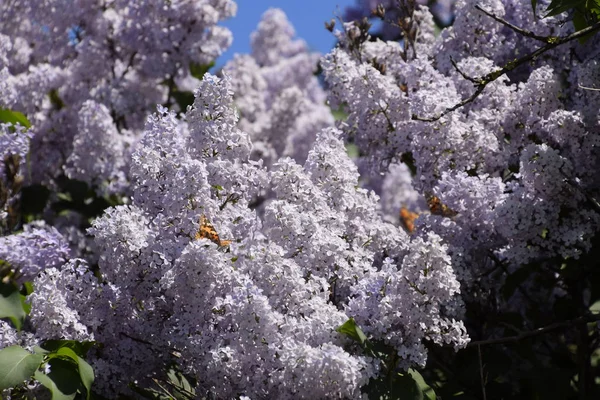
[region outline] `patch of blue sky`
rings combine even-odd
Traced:
[[[280,8],[285,12],[296,31],[297,37],[304,39],[312,50],[325,54],[335,45],[336,40],[332,33],[326,30],[324,24],[325,22],[342,15],[345,8],[356,3],[356,0],[237,0],[238,10],[236,17],[224,22],[223,25],[229,28],[233,33],[234,40],[232,46],[216,62],[217,68],[224,65],[236,53],[250,53],[250,35],[256,28],[263,13],[270,8]]]

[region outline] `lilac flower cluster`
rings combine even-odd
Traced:
[[[231,33],[216,23],[236,14],[236,5],[232,0],[170,1],[155,0],[79,1],[75,4],[58,0],[19,0],[0,3],[0,106],[23,112],[32,121],[31,176],[33,182],[52,184],[55,177],[63,172],[61,167],[68,165],[66,173],[73,178],[100,185],[105,193],[118,193],[126,183],[123,166],[127,161],[129,142],[142,133],[145,119],[156,105],[172,101],[172,93],[176,86],[175,81],[190,76],[190,64],[209,64],[231,44]],[[90,166],[89,154],[97,155],[101,160]]]
[[[59,267],[65,263],[69,257],[70,251],[67,243],[59,232],[53,227],[47,226],[41,221],[36,223],[25,225],[24,230],[22,233],[0,237],[0,259],[8,263],[11,269],[15,271],[18,277],[17,281],[22,283],[26,281],[31,281],[37,276],[39,272],[52,267]]]
[[[235,102],[240,115],[239,127],[250,135],[254,146],[252,159],[263,159],[266,165],[270,165],[283,156],[289,156],[302,163],[306,158],[318,131],[333,124],[333,118],[329,109],[325,104],[326,96],[313,72],[317,69],[320,54],[309,52],[306,42],[299,39],[294,40],[295,32],[284,13],[277,9],[270,9],[264,14],[256,32],[251,35],[252,54],[246,55],[236,55],[224,68],[224,72],[230,76],[235,94]]]
[[[407,16],[402,8],[412,2],[409,0],[357,0],[355,5],[346,7],[342,16],[343,21],[357,21],[366,18],[375,18],[374,12],[378,7],[382,7],[385,12],[385,20],[395,22]],[[414,3],[416,3],[429,6],[431,12],[442,26],[447,26],[453,21],[455,0],[445,0],[423,1],[419,0]],[[388,24],[382,24],[374,33],[385,40],[395,40],[402,36],[401,31],[396,25]]]
[[[582,45],[573,40],[562,48],[545,53],[532,67],[526,66],[489,84],[475,100],[434,122],[418,120],[436,116],[475,93],[475,85],[464,77],[479,78],[540,46],[536,40],[522,36],[476,9],[476,5],[542,35],[568,34],[572,28],[553,18],[535,19],[529,5],[509,0],[458,1],[456,22],[432,41],[430,34],[417,37],[416,56],[404,60],[397,42],[366,41],[353,48],[344,32],[339,32],[344,46],[333,50],[322,62],[332,104],[344,104],[350,114],[344,132],[358,147],[370,174],[388,173],[388,165],[410,159],[415,171],[411,186],[422,196],[413,210],[422,214],[416,221],[418,237],[435,231],[449,244],[454,266],[465,281],[489,264],[490,256],[508,263],[514,268],[531,261],[555,257],[576,258],[590,250],[591,240],[598,231],[600,215],[589,201],[600,189],[597,178],[599,129],[597,124],[598,95],[582,89],[577,82],[593,85],[597,82],[588,71],[600,49],[593,41]],[[569,72],[571,79],[567,86],[559,77],[569,51],[581,58]],[[433,196],[452,212],[430,214],[422,201]],[[414,17],[417,25],[431,24],[423,7]],[[386,192],[381,197],[403,199],[405,195]],[[357,28],[349,23],[345,32]]]
[[[10,232],[18,222],[18,209],[21,187],[26,175],[27,167],[27,157],[31,135],[27,132],[23,126],[17,125],[0,123],[0,234],[6,234]]]

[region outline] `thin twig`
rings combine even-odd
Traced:
[[[164,382],[171,386],[175,390],[181,393],[190,399],[194,399],[196,397],[195,393],[193,393],[182,387],[176,385],[172,382],[167,380]]]
[[[479,364],[480,380],[483,398],[483,400],[487,400],[486,391],[486,386],[484,378],[483,367],[481,351],[481,347],[482,346],[478,345],[478,358]]]
[[[118,332],[122,335],[136,342],[144,344],[148,346],[154,347],[157,348],[161,348],[162,346],[157,345],[148,341],[132,336],[125,332]],[[181,352],[178,349],[170,347],[163,347],[173,352],[177,353]]]
[[[569,177],[563,172],[561,170],[561,173],[568,184],[575,188],[579,190],[581,194],[585,197],[588,202],[596,212],[600,213],[600,202],[596,198],[589,194],[587,190],[583,188],[581,184],[574,179]]]
[[[499,321],[499,325],[501,325],[518,333],[519,334],[523,333],[521,332],[523,331],[519,329],[513,325],[509,323],[501,321]]]
[[[468,347],[487,345],[500,344],[515,343],[527,338],[537,336],[543,334],[562,328],[568,327],[579,324],[600,321],[600,314],[593,314],[584,316],[572,320],[564,321],[555,323],[513,336],[495,339],[491,339],[469,342]]]
[[[480,79],[471,77],[466,74],[465,72],[460,69],[452,56],[450,56],[450,59],[451,63],[455,69],[464,79],[469,81],[477,85],[481,84],[482,82]]]
[[[578,87],[582,89],[593,91],[600,91],[600,88],[593,88],[584,86],[580,84],[578,84]]]
[[[531,53],[520,58],[507,63],[506,65],[499,69],[491,72],[480,79],[480,83],[475,85],[476,89],[472,95],[456,104],[446,109],[436,116],[432,117],[421,117],[413,114],[411,119],[427,122],[434,122],[446,115],[474,101],[483,91],[487,85],[496,80],[505,74],[526,63],[534,60],[539,56],[552,49],[571,41],[582,37],[600,30],[600,21],[584,29],[563,37],[549,37],[547,44],[539,48]]]
[[[167,389],[161,385],[159,380],[155,378],[152,378],[153,382],[168,395],[172,398],[175,398]]]
[[[500,23],[504,25],[518,33],[524,36],[532,38],[536,40],[541,41],[545,43],[551,43],[553,37],[540,36],[531,31],[524,29],[512,24],[504,19],[489,11],[483,8],[479,5],[475,5],[475,8],[479,10],[491,18]]]

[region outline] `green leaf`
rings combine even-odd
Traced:
[[[146,399],[157,400],[173,400],[173,397],[166,394],[162,391],[157,390],[152,388],[142,388],[132,385],[130,388],[135,392],[141,396]]]
[[[26,295],[24,296],[30,295],[34,291],[33,287],[33,283],[29,281],[25,282],[23,284],[22,294]]]
[[[572,22],[576,32],[585,29],[590,25],[589,21],[586,17],[585,12],[579,9],[575,9],[573,16]],[[579,38],[578,40],[580,44],[585,44],[590,38],[594,36],[594,33],[589,33]]]
[[[577,8],[584,8],[587,0],[553,0],[547,8],[547,13],[544,17],[555,16],[569,10]]]
[[[11,346],[0,350],[0,390],[2,390],[16,386],[20,384],[34,375],[34,373],[43,361],[43,356],[39,354],[32,354],[19,346]]]
[[[336,122],[337,121],[346,121],[348,118],[348,113],[340,109],[336,110],[331,110],[331,112]]]
[[[32,125],[25,116],[25,115],[19,112],[6,109],[0,109],[0,122],[18,124],[28,128]]]
[[[591,0],[586,3],[586,5],[588,9],[592,14],[596,15],[596,18],[600,17],[600,0]]]
[[[57,193],[57,198],[60,200],[67,202],[73,202],[73,199],[70,193]]]
[[[50,391],[52,395],[52,400],[70,400],[74,399],[77,393],[64,394],[54,381],[48,376],[39,371],[36,371],[34,376],[36,380]]]
[[[375,380],[371,380],[365,389],[369,399],[388,400],[425,400],[424,395],[417,382],[410,373],[396,373],[389,377],[382,377]]]
[[[215,64],[214,60],[208,64],[204,64],[190,63],[189,68],[190,66],[190,72],[192,76],[200,80],[202,80],[203,77]]]
[[[86,398],[90,399],[91,387],[95,378],[92,367],[81,357],[73,350],[75,349],[84,355],[87,350],[85,347],[88,342],[81,343],[74,341],[58,340],[53,343],[54,347],[58,347],[56,351],[47,355],[48,360],[60,359],[71,364],[71,369],[74,369],[79,375],[80,380],[86,390],[87,395]]]
[[[436,400],[437,397],[434,390],[427,384],[421,374],[417,371],[413,369],[409,369],[408,372],[415,381],[423,394],[426,400]]]
[[[536,12],[537,6],[537,0],[531,0],[531,4],[534,16],[534,18],[537,18]]]
[[[167,373],[168,381],[170,389],[177,399],[191,399],[195,398],[195,391],[194,387],[196,382],[192,383],[180,372],[173,368],[170,368]]]
[[[596,314],[600,313],[600,300],[596,300],[589,308],[589,311],[595,314]]]
[[[398,395],[397,399],[404,400],[424,400],[423,392],[414,378],[412,374],[408,372],[409,373],[399,374],[397,375],[395,381],[393,382],[394,388],[394,393]]]
[[[49,360],[57,358],[65,360],[70,362],[74,365],[78,364],[77,363],[78,355],[71,349],[67,347],[62,347],[57,350],[48,354],[48,355]]]
[[[0,318],[9,318],[17,330],[20,330],[23,322],[27,314],[24,308],[24,295],[23,297],[15,285],[0,283]]]
[[[84,388],[80,379],[77,365],[70,361],[58,358],[53,358],[49,361],[50,367],[50,373],[47,375],[38,370],[34,376],[42,385],[49,389],[52,395],[52,400],[73,400],[78,393],[83,393]]]
[[[93,383],[95,378],[93,369],[83,358],[79,357],[77,359],[79,370],[79,374],[82,384],[86,388],[87,394],[86,398],[90,400],[91,391],[91,387]]]
[[[349,157],[355,159],[353,158],[358,158],[360,154],[359,148],[355,144],[349,143],[350,144],[346,144],[346,152],[348,156]]]
[[[353,318],[351,318],[335,330],[338,332],[349,337],[354,340],[358,342],[362,345],[365,345],[367,341],[367,338],[363,331],[358,326]]]
[[[50,352],[46,350],[37,345],[36,344],[33,348],[34,353],[38,354],[45,355],[49,353]]]
[[[60,110],[65,107],[65,103],[63,101],[60,97],[57,89],[52,89],[49,93],[48,95],[52,105],[58,110]]]
[[[56,352],[62,348],[68,348],[74,351],[77,355],[81,357],[85,357],[90,348],[94,346],[97,343],[92,341],[87,341],[83,342],[72,340],[48,340],[43,342],[41,346],[42,348],[51,352]]]
[[[186,91],[182,91],[175,89],[174,89],[172,93],[172,95],[175,100],[179,106],[181,111],[184,112],[187,110],[187,107],[192,105],[194,101],[194,95],[192,92]]]

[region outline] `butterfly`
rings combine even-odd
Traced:
[[[209,222],[205,215],[200,216],[200,225],[199,229],[196,233],[194,238],[197,240],[204,238],[211,240],[214,243],[221,247],[225,247],[229,245],[232,241],[228,240],[221,240],[213,225]]]
[[[400,210],[400,221],[407,232],[413,234],[415,227],[415,221],[419,216],[419,214],[411,211],[407,208],[403,206]]]
[[[433,195],[430,195],[425,198],[429,207],[431,214],[440,216],[445,217],[454,217],[459,213],[449,208],[443,204],[439,198]]]

